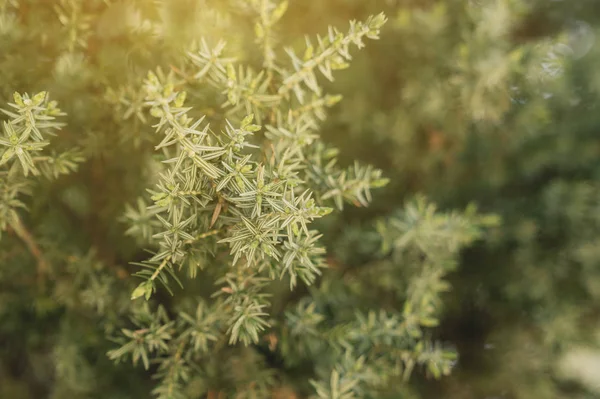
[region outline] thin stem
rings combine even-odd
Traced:
[[[182,352],[185,347],[186,340],[182,340],[180,344],[179,343],[178,348],[174,356],[175,360],[176,363],[170,368],[168,375],[168,376],[164,379],[168,381],[168,391],[169,397],[173,395],[174,387],[176,381],[174,377],[173,379],[173,374],[174,374],[177,366],[177,362],[181,359]]]
[[[215,229],[204,233],[197,236],[193,239],[185,241],[186,244],[190,244],[195,242],[201,239],[218,234],[221,230],[219,229]]]
[[[50,270],[50,266],[48,262],[45,258],[40,247],[31,233],[27,229],[22,222],[18,215],[13,220],[10,225],[15,233],[26,245],[31,253],[37,261],[37,268],[38,276],[42,276],[47,274]]]
[[[327,99],[325,98],[320,98],[308,104],[302,106],[291,111],[293,117],[297,117],[303,113],[306,112],[311,111],[319,107],[323,107],[327,105]]]
[[[273,48],[272,37],[272,28],[273,24],[269,17],[268,12],[268,4],[267,0],[262,0],[259,13],[260,15],[260,19],[264,30],[263,35],[263,42],[261,43],[263,48],[263,59],[264,61],[263,66],[267,69],[269,74],[272,74],[272,70],[274,67],[274,60],[275,56]]]
[[[367,34],[369,30],[368,26],[363,26],[361,30],[356,32],[351,32],[342,38],[342,40],[332,42],[319,53],[312,58],[303,62],[302,67],[284,79],[283,85],[279,89],[278,94],[283,96],[294,88],[294,86],[303,81],[307,75],[317,68],[331,56],[336,54],[341,49],[345,48],[353,42]]]
[[[155,271],[151,277],[150,280],[155,280],[158,276],[162,270],[166,266],[168,262],[171,258],[170,254],[169,256],[168,256],[164,259],[160,265]]]

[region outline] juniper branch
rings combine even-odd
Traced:
[[[39,245],[33,236],[25,226],[19,216],[15,214],[14,217],[10,223],[10,226],[18,237],[25,243],[33,257],[37,260],[37,271],[40,278],[46,275],[50,272],[50,264],[46,259]]]

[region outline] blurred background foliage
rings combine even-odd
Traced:
[[[415,192],[424,192],[448,208],[474,201],[483,209],[502,215],[503,223],[490,240],[467,251],[457,272],[452,277],[452,293],[446,296],[442,336],[458,345],[461,360],[453,375],[438,384],[425,383],[424,397],[466,398],[597,397],[600,378],[597,370],[598,352],[598,256],[594,249],[597,241],[598,171],[598,65],[600,50],[597,30],[599,14],[596,2],[505,2],[467,1],[409,2],[398,1],[391,4],[389,34],[369,48],[338,83],[346,96],[330,120],[329,138],[352,156],[361,156],[387,171],[393,185],[378,203],[383,210],[394,206],[394,202]],[[342,250],[347,260],[356,256]],[[366,4],[353,2],[357,11]]]
[[[488,238],[465,250],[450,277],[451,289],[442,295],[442,319],[435,337],[456,346],[460,358],[451,375],[438,381],[415,375],[401,397],[458,399],[593,398],[600,395],[600,10],[597,0],[562,1],[524,0],[292,0],[276,34],[277,41],[300,48],[305,36],[325,32],[328,25],[345,27],[350,19],[362,20],[383,10],[389,19],[378,41],[370,43],[328,87],[345,98],[330,111],[322,134],[348,161],[356,159],[378,166],[392,182],[375,196],[372,207],[347,209],[321,223],[330,263],[343,270],[357,270],[344,281],[364,291],[395,283],[400,291],[411,271],[398,267],[397,281],[373,270],[383,266],[373,239],[377,219],[397,214],[415,194],[424,194],[444,210],[463,209],[470,203],[503,219]],[[119,222],[125,203],[133,203],[154,175],[148,164],[148,126],[115,118],[110,88],[126,87],[160,64],[168,70],[189,42],[202,36],[214,41],[226,37],[229,51],[254,66],[262,62],[254,40],[254,26],[244,0],[84,1],[0,0],[0,103],[11,101],[13,91],[49,91],[69,116],[59,147],[81,147],[87,160],[76,173],[39,186],[27,218],[39,236],[53,237],[50,243],[40,243],[49,254],[66,265],[51,294],[30,281],[36,266],[14,236],[3,240],[0,279],[0,398],[67,397],[146,397],[150,380],[141,370],[113,365],[104,355],[112,345],[104,340],[127,311],[131,286],[127,261],[142,256]],[[210,103],[211,92],[192,92],[198,102]],[[245,359],[246,373],[263,360]],[[123,267],[108,275],[102,269],[117,263]],[[103,323],[87,309],[99,310]],[[296,397],[281,391],[272,397]]]

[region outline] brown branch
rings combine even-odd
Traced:
[[[49,273],[50,269],[50,265],[44,256],[40,247],[31,233],[27,229],[23,224],[19,216],[16,216],[10,224],[15,234],[25,243],[33,257],[37,260],[37,269],[38,277],[41,277]]]

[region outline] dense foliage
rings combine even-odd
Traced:
[[[598,116],[600,44],[594,2],[539,2],[522,0],[436,1],[122,0],[0,0],[0,103],[2,126],[0,149],[0,341],[10,343],[0,348],[0,397],[15,398],[370,398],[593,397],[600,392],[599,264],[600,206]]]

